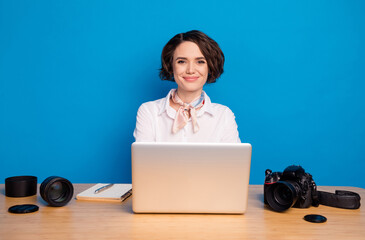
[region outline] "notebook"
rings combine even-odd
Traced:
[[[99,183],[84,191],[78,194],[76,197],[77,200],[82,200],[103,201],[119,201],[119,202],[124,200],[131,195],[132,189],[132,184],[115,184],[111,187],[99,193],[95,194],[95,190],[96,190],[108,184],[100,183]]]
[[[136,142],[132,144],[132,160],[133,212],[138,213],[213,213],[242,214],[246,211],[247,203],[252,145],[246,143],[152,143]]]

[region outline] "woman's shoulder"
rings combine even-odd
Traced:
[[[151,112],[156,112],[160,111],[160,110],[164,105],[166,101],[165,98],[155,100],[146,102],[140,105],[138,112],[139,111],[147,111],[147,110]]]
[[[139,107],[139,111],[147,109],[154,112],[158,111],[157,112],[163,111],[163,109],[165,109],[168,103],[168,100],[170,96],[171,90],[170,91],[167,96],[156,100],[150,101],[144,103]]]
[[[142,103],[140,107],[148,107],[158,105],[165,99],[163,98],[160,99],[149,101]]]
[[[208,95],[204,92],[205,96],[205,99],[209,109],[214,112],[232,112],[229,107],[226,106],[222,104],[217,103],[213,103]]]
[[[223,112],[228,113],[233,113],[231,109],[229,107],[222,104],[216,103],[211,103],[210,106],[211,104],[211,108],[213,111],[223,113]]]

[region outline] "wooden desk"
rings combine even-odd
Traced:
[[[179,214],[133,214],[131,198],[122,203],[98,202],[82,201],[73,199],[67,206],[58,208],[48,207],[39,195],[26,198],[9,198],[4,196],[4,183],[0,187],[0,239],[10,240],[15,239],[121,239],[217,239],[268,239],[272,240],[293,239],[365,239],[365,205],[357,210],[350,210],[340,209],[323,206],[300,209],[292,208],[284,213],[272,212],[263,205],[263,185],[252,185],[249,189],[248,211],[243,215]],[[40,208],[38,212],[23,215],[11,214],[7,212],[8,208],[14,204],[36,203]],[[327,217],[327,222],[319,224],[305,222],[302,217],[307,214],[320,214]],[[343,189],[357,192],[365,200],[365,189],[350,187],[318,187],[319,190],[334,192],[334,189]],[[93,185],[89,184],[75,184],[75,193],[78,193]]]

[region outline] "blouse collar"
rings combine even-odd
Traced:
[[[173,90],[170,90],[167,96],[163,99],[162,100],[160,104],[160,108],[159,115],[166,111],[167,115],[171,118],[174,119],[176,114],[176,110],[171,107],[169,103],[170,103],[171,92],[175,89],[171,89]],[[211,101],[208,95],[203,91],[205,101],[203,107],[198,111],[197,112],[197,117],[199,117],[203,115],[205,113],[209,113],[207,114],[213,115],[215,114],[214,110],[213,110]]]

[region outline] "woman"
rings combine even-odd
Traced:
[[[154,101],[144,103],[140,107],[137,114],[137,120],[134,135],[136,141],[152,142],[232,142],[230,143],[240,142],[235,117],[231,110],[227,107],[220,104],[212,103],[209,97],[203,90],[205,83],[214,83],[219,76],[223,73],[224,55],[217,43],[205,34],[199,31],[194,30],[185,33],[181,33],[176,35],[167,43],[163,49],[161,58],[162,66],[160,70],[160,79],[174,81],[177,83],[177,89],[172,89],[165,98]]]

